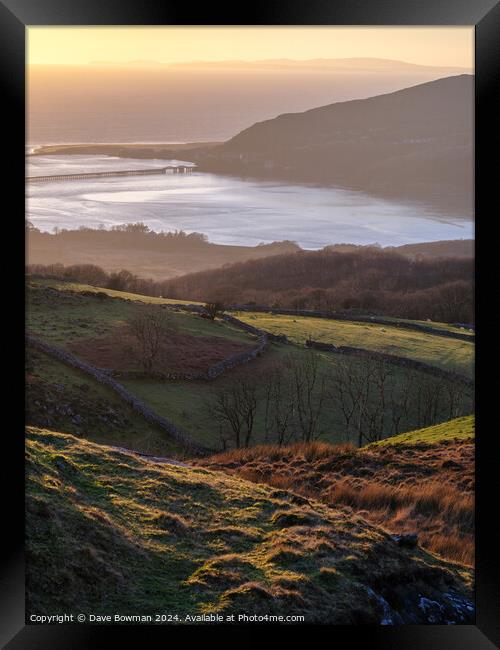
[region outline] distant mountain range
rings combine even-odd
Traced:
[[[458,66],[438,66],[412,63],[399,60],[371,57],[347,57],[347,58],[281,59],[236,60],[197,60],[177,62],[163,62],[158,60],[144,59],[125,61],[97,60],[89,62],[88,67],[97,66],[120,67],[127,66],[154,67],[161,66],[167,68],[199,68],[210,69],[233,68],[248,69],[271,68],[315,69],[324,71],[333,70],[348,70],[355,73],[366,71],[403,71],[409,73],[427,73],[448,75],[454,73],[467,73],[471,71],[467,68]]]
[[[289,113],[254,124],[220,146],[192,151],[190,157],[204,170],[289,179],[319,183],[331,183],[350,188],[428,203],[439,203],[466,216],[473,216],[473,133],[474,77],[470,75],[455,75],[394,92],[363,99],[335,103],[299,113]]]

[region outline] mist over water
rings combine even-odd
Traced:
[[[334,243],[397,245],[420,242],[473,237],[473,221],[441,213],[430,207],[376,198],[363,193],[340,189],[255,181],[197,172],[191,174],[138,176],[27,184],[27,219],[43,231],[51,231],[55,228],[107,227],[124,223],[144,222],[153,230],[199,232],[206,234],[211,242],[222,244],[254,245],[287,239],[295,241],[304,248],[315,249]],[[29,157],[25,175],[65,174],[91,171],[162,167],[177,161],[128,159],[89,155]]]
[[[54,66],[30,65],[27,71],[28,115],[27,132],[29,145],[64,143],[164,143],[226,140],[258,121],[273,118],[282,113],[297,112],[334,102],[369,97],[457,73],[456,69],[438,68],[375,60],[363,61],[348,65],[342,61],[329,60],[317,62],[272,62],[268,64],[234,64],[195,66],[160,66],[149,68],[129,66]]]

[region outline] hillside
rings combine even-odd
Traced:
[[[370,247],[343,252],[334,250],[302,251],[234,264],[210,271],[188,274],[165,283],[165,294],[175,298],[191,300],[208,300],[216,297],[226,304],[254,304],[262,306],[301,309],[335,311],[350,309],[405,318],[451,322],[472,323],[474,317],[472,285],[474,269],[472,258],[433,258],[414,260],[392,251]]]
[[[194,271],[217,268],[226,264],[299,250],[299,246],[291,242],[279,242],[254,246],[223,245],[210,243],[205,236],[198,233],[156,233],[143,224],[129,224],[112,230],[85,228],[70,230],[61,230],[56,233],[43,232],[32,226],[27,230],[27,255],[30,265],[55,264],[79,265],[86,264],[97,265],[108,273],[126,269],[145,278],[153,278],[158,281],[177,276]]]
[[[287,178],[318,183],[329,183],[384,195],[440,204],[465,216],[473,215],[473,162],[472,153],[474,80],[472,75],[459,75],[421,84],[383,95],[331,104],[299,113],[288,113],[256,124],[242,131],[223,145],[208,149],[192,150],[191,157],[202,169]]]
[[[290,315],[261,312],[242,311],[234,313],[240,320],[277,335],[284,335],[295,344],[304,345],[307,339],[340,346],[353,346],[402,357],[413,359],[468,376],[472,376],[474,369],[474,338],[469,341],[438,336],[432,332],[432,327],[441,330],[459,332],[458,328],[438,323],[420,323],[430,328],[430,332],[416,331],[400,327],[395,324],[391,326],[389,321],[383,325],[363,322],[337,320],[308,316]]]
[[[401,255],[407,256],[412,259],[427,258],[461,257],[474,258],[475,253],[474,248],[474,240],[468,239],[462,239],[460,240],[447,240],[403,245],[395,247],[388,247],[384,250],[391,250]]]
[[[475,423],[473,415],[455,419],[451,422],[447,422],[419,430],[401,434],[373,443],[369,447],[395,445],[431,445],[455,441],[473,442],[475,435]]]
[[[445,240],[430,242],[425,242],[395,246],[378,247],[378,245],[370,246],[364,246],[344,243],[340,244],[333,244],[325,247],[324,250],[335,252],[349,252],[362,251],[368,248],[376,248],[383,251],[395,253],[413,260],[417,260],[427,258],[435,259],[450,258],[474,258],[474,240],[470,239],[459,239],[457,240]]]
[[[456,66],[418,65],[401,61],[373,58],[286,60],[278,55],[278,59],[263,61],[192,61],[188,63],[167,64],[156,61],[139,64],[116,65],[111,62],[89,62],[84,65],[54,65],[31,64],[27,72],[27,89],[30,109],[27,116],[28,120],[30,144],[55,143],[44,151],[60,150],[56,143],[94,143],[90,146],[74,145],[66,150],[88,153],[103,152],[115,155],[171,158],[168,149],[185,149],[186,145],[171,145],[167,143],[187,143],[225,140],[252,123],[290,110],[298,111],[336,101],[377,94],[464,71]],[[110,107],[120,106],[120,120]],[[146,144],[159,141],[167,144],[159,145]],[[124,143],[113,146],[104,143]]]
[[[110,230],[89,228],[65,229],[52,232],[41,231],[29,222],[26,227],[27,245],[27,258],[30,267],[41,269],[41,265],[67,265],[73,268],[84,265],[91,265],[102,270],[100,279],[101,285],[105,275],[124,269],[145,279],[152,278],[157,283],[189,273],[219,268],[223,265],[303,250],[291,240],[253,246],[242,246],[215,244],[209,242],[206,236],[200,233],[170,232],[165,233],[152,231],[147,225],[140,223],[117,226]],[[389,247],[382,250],[395,252],[411,259],[453,257],[474,258],[474,240],[450,240]],[[346,243],[327,246],[325,250],[341,252],[361,251],[367,248]]]
[[[29,425],[63,431],[99,443],[134,449],[141,453],[174,457],[183,454],[183,450],[163,431],[149,423],[110,389],[100,384],[90,376],[66,365],[29,346],[26,352],[26,374],[25,393],[26,399],[25,420]]]
[[[470,570],[443,561],[419,548],[407,548],[382,530],[343,507],[332,508],[284,490],[256,484],[211,470],[148,461],[63,434],[29,427],[27,434],[27,615],[61,612],[136,615],[171,614],[170,623],[190,622],[185,615],[230,614],[304,616],[304,621],[331,624],[472,623],[473,611]]]
[[[212,469],[222,470],[246,479],[280,488],[294,490],[307,497],[318,499],[331,506],[348,506],[352,511],[396,534],[417,533],[422,546],[451,560],[471,564],[474,560],[474,416],[466,416],[432,427],[392,437],[360,449],[348,445],[336,446],[320,443],[307,446],[299,444],[287,447],[261,446],[250,449],[232,451],[196,462]]]
[[[161,455],[178,455],[170,429],[159,431],[132,413],[128,402],[121,408],[123,390],[140,403],[138,414],[146,407],[202,446],[216,451],[239,443],[233,437],[245,430],[248,444],[259,444],[283,436],[287,439],[322,439],[333,443],[362,440],[366,442],[471,413],[473,389],[449,374],[436,376],[418,369],[374,362],[367,365],[362,358],[305,348],[304,339],[311,334],[323,341],[347,343],[412,358],[440,369],[471,376],[474,343],[422,332],[395,327],[325,319],[276,317],[265,314],[243,314],[241,319],[270,331],[265,340],[254,331],[247,331],[245,322],[217,317],[214,321],[202,317],[199,306],[177,306],[170,300],[55,280],[29,280],[27,287],[27,332],[32,338],[28,358],[28,424],[63,430],[92,440]],[[132,328],[133,318],[150,311],[167,322],[151,369],[145,370],[140,346]],[[229,395],[240,401],[239,390],[247,391],[250,429],[240,419],[227,421],[227,413],[212,412]],[[376,382],[365,396],[363,410],[346,418],[344,399],[339,400],[338,382],[346,389],[345,401],[356,395],[372,374]],[[307,376],[316,375],[310,398],[304,402],[302,382],[294,383],[293,377]],[[289,343],[270,338],[274,332],[288,334]],[[114,392],[103,379],[102,374],[116,382]],[[381,412],[379,391],[384,389],[385,409]],[[292,414],[283,421],[280,415],[282,409]],[[279,396],[273,393],[279,378]],[[32,349],[35,341],[46,347]],[[73,364],[87,363],[87,370]],[[207,375],[215,367],[216,375]],[[274,413],[282,424],[274,421]]]

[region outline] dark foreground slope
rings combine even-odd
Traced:
[[[28,614],[59,612],[144,615],[167,611],[183,622],[186,615],[241,613],[267,615],[304,615],[306,622],[351,623],[426,623],[471,622],[471,571],[442,561],[420,549],[402,547],[387,534],[346,509],[335,508],[277,489],[206,469],[155,463],[66,435],[30,428],[27,434],[27,530]]]
[[[321,183],[325,182],[387,195],[440,203],[467,215],[472,215],[473,158],[472,153],[473,121],[473,75],[458,75],[422,84],[391,93],[363,99],[336,103],[299,113],[289,113],[258,123],[243,131],[221,146],[190,152],[202,169],[246,173]]]

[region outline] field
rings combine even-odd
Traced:
[[[258,405],[256,409],[251,444],[259,444],[270,440],[266,432],[264,396],[266,379],[275,371],[286,368],[290,364],[303,365],[314,359],[318,368],[318,379],[312,395],[313,404],[322,402],[313,437],[333,443],[356,442],[356,435],[348,430],[338,406],[334,406],[336,391],[329,382],[333,371],[345,365],[351,375],[362,372],[364,361],[355,358],[308,350],[301,344],[308,334],[304,332],[307,320],[314,329],[314,338],[329,338],[334,330],[342,332],[342,343],[387,348],[387,336],[391,341],[391,349],[403,353],[407,348],[416,358],[437,363],[465,371],[465,360],[460,367],[459,359],[472,356],[473,344],[394,328],[394,332],[382,331],[378,326],[311,319],[291,319],[276,317],[249,314],[248,323],[282,332],[281,318],[287,326],[286,334],[297,341],[296,345],[271,343],[261,357],[231,370],[212,381],[120,377],[120,382],[144,403],[204,445],[213,449],[221,449],[221,424],[208,410],[222,390],[230,391],[237,381],[254,381],[257,385]],[[78,357],[96,366],[118,371],[141,371],[141,364],[128,329],[128,320],[142,303],[142,299],[129,294],[102,292],[83,285],[35,280],[29,283],[27,330],[43,340],[66,349]],[[246,350],[256,343],[256,337],[220,320],[209,321],[195,314],[172,310],[165,305],[173,330],[162,346],[155,370],[190,373],[207,370],[209,366],[237,352]],[[454,404],[449,408],[439,405],[428,421],[423,421],[419,406],[409,402],[407,411],[400,419],[397,432],[410,431],[420,426],[472,412],[472,395],[470,389],[462,389],[453,396]],[[391,389],[394,404],[405,399],[404,385],[410,375],[416,387],[430,385],[428,375],[391,365],[385,393]],[[377,411],[381,393],[373,388],[368,397],[368,408]],[[390,416],[383,413],[383,437],[391,433],[393,423]],[[441,380],[439,384],[442,390],[453,389],[453,383]],[[444,358],[452,359],[453,363],[445,365]],[[155,302],[155,309],[162,309],[162,304]],[[292,435],[301,435],[297,429]]]
[[[320,443],[309,445],[298,444],[287,447],[263,446],[227,452],[196,462],[201,465],[235,474],[258,483],[264,483],[280,489],[292,489],[305,496],[318,499],[332,506],[347,506],[367,519],[396,534],[418,532],[419,543],[433,552],[453,561],[473,565],[474,558],[474,417],[470,416],[456,419],[437,426],[405,434],[357,450],[350,445],[336,446]]]
[[[437,321],[427,320],[402,319],[389,316],[383,316],[383,319],[387,321],[388,323],[401,321],[412,324],[423,325],[423,326],[438,330],[444,330],[452,332],[457,332],[463,334],[472,338],[475,334],[474,326],[471,328],[464,325],[446,323]]]
[[[462,441],[473,441],[475,434],[475,422],[473,416],[467,416],[453,420],[453,426],[450,426],[450,421],[440,424],[416,431],[409,432],[397,435],[384,440],[373,443],[371,446],[381,446],[406,444],[413,445],[431,445],[441,443],[461,440]]]
[[[158,612],[172,614],[172,622],[186,623],[185,615],[242,614],[304,616],[306,623],[366,624],[472,622],[472,576],[470,570],[444,561],[419,548],[405,548],[383,530],[343,507],[334,508],[289,492],[206,469],[154,463],[64,434],[29,427],[27,434],[27,614],[96,612],[100,614],[147,615]]]
[[[224,453],[197,457],[143,417],[108,386],[29,345],[27,363],[27,501],[28,612],[42,614],[58,611],[148,616],[153,612],[168,612],[171,624],[202,621],[204,616],[240,614],[303,616],[305,622],[350,624],[470,622],[472,615],[472,568],[474,560],[474,417],[445,419],[473,412],[472,389],[410,369],[305,348],[305,319],[288,319],[287,333],[293,344],[271,342],[259,357],[227,370],[215,379],[166,379],[160,374],[122,372],[141,368],[131,333],[131,318],[140,312],[166,316],[169,324],[156,360],[160,370],[194,372],[257,344],[257,337],[219,319],[213,321],[169,306],[169,302],[69,283],[30,280],[27,295],[27,332],[92,364],[119,373],[119,380],[136,398],[206,448]],[[466,373],[466,357],[473,355],[473,344],[391,327],[308,319],[314,339],[325,340],[335,331],[335,343],[381,349],[389,336],[393,350]],[[286,401],[294,397],[292,379],[307,380],[313,367],[317,374],[305,404],[316,414],[312,442],[299,442],[304,431],[296,400],[282,402],[292,415],[286,445],[275,445],[265,400],[271,376],[286,377]],[[213,414],[218,399],[242,385],[253,385],[255,403],[249,447],[234,449],[237,440],[228,438],[228,424]],[[362,387],[354,406],[366,439],[358,439],[352,419],[347,424],[338,394],[353,386]],[[264,322],[269,315],[248,315],[248,323],[280,333],[282,321]],[[386,439],[394,425],[399,435],[360,448],[374,431]],[[434,426],[419,429],[422,418]]]
[[[205,445],[215,449],[220,448],[220,424],[210,416],[208,408],[220,390],[231,388],[235,380],[252,376],[263,382],[269,371],[291,360],[299,364],[307,362],[310,352],[304,349],[284,345],[274,344],[261,358],[235,369],[212,382],[192,381],[180,381],[162,382],[144,379],[123,379],[122,383],[142,400],[163,416],[169,418]],[[341,415],[333,406],[331,395],[327,395],[324,407],[320,413],[317,430],[318,437],[322,440],[335,443],[354,441],[353,437],[346,437],[345,425]],[[252,444],[261,444],[265,442],[264,422],[264,404],[257,408]],[[313,353],[317,359],[319,371],[326,375],[341,361],[334,355]],[[404,375],[404,370],[392,366],[390,382],[397,394]],[[415,409],[411,409],[407,418],[400,423],[403,428],[413,429],[417,426],[418,416]],[[466,412],[472,408],[470,391],[466,391],[461,398]],[[347,363],[354,373],[360,363],[356,358],[350,358]],[[422,373],[412,373],[413,377],[426,381],[428,377]],[[373,394],[370,403],[376,404],[377,395]],[[442,420],[446,420],[446,414],[443,410],[439,416]]]
[[[95,288],[91,291],[83,285],[59,284],[42,284],[38,281],[31,281],[28,288],[28,328],[34,331],[45,340],[62,346],[74,341],[111,333],[114,328],[126,325],[128,320],[136,311],[137,304],[150,303],[160,306],[167,301],[146,297],[136,297],[132,294],[117,292],[112,295]],[[173,328],[191,336],[215,336],[234,341],[248,343],[253,337],[232,326],[220,321],[211,322],[196,315],[180,311],[169,310]]]
[[[269,313],[247,312],[239,312],[234,315],[254,326],[276,334],[283,334],[296,343],[303,344],[309,339],[336,345],[359,347],[418,360],[447,370],[451,370],[469,376],[473,376],[474,350],[474,343],[386,325],[329,320],[321,318],[279,315]]]
[[[85,293],[89,292],[99,294],[103,293],[111,297],[121,298],[121,299],[141,302],[151,304],[197,304],[193,301],[175,300],[132,293],[105,288],[97,287],[80,283],[76,283],[72,282],[42,279],[31,279],[30,284],[33,288],[42,287],[49,287],[58,291],[62,291],[80,293]]]

